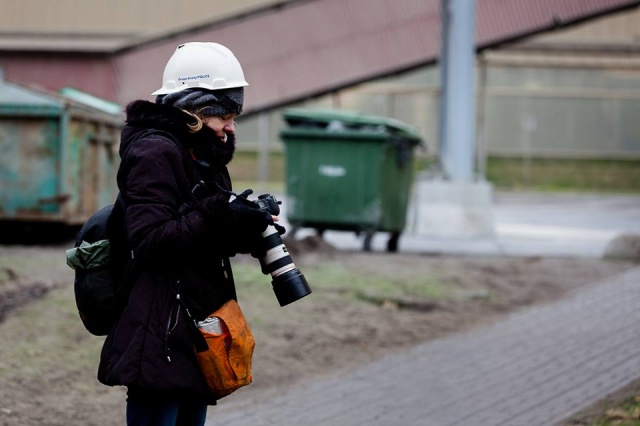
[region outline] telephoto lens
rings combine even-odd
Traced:
[[[310,287],[306,279],[302,273],[295,265],[276,227],[271,225],[262,234],[266,254],[260,260],[263,273],[271,275],[273,289],[277,299],[281,307],[285,306],[302,298],[308,295],[312,292]],[[268,211],[272,214],[277,216],[280,211],[279,206],[280,202],[276,200],[274,196],[267,194],[263,194],[259,198],[257,202],[261,208]]]

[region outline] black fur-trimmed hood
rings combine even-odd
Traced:
[[[209,163],[214,166],[225,166],[232,160],[235,149],[235,136],[230,134],[226,143],[222,143],[211,129],[205,126],[197,132],[190,131],[188,124],[195,124],[196,119],[178,108],[142,100],[137,100],[127,105],[126,112],[126,123],[121,136],[120,156],[126,151],[128,145],[133,142],[148,129],[156,129],[170,133],[187,148],[191,150],[196,157]]]

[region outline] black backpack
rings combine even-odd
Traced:
[[[126,206],[123,197],[119,194],[115,203],[102,208],[91,216],[80,229],[73,248],[67,251],[67,263],[75,272],[74,287],[75,299],[81,320],[88,331],[97,336],[106,336],[120,316],[126,305],[133,283],[125,281],[125,277],[135,276],[136,260],[132,258],[127,242],[125,219]],[[191,175],[192,180],[199,181],[199,174],[185,148],[168,133],[157,130],[146,130],[145,136],[152,133],[160,135],[176,144],[180,148],[186,168]],[[180,211],[189,209],[193,200],[186,200]]]
[[[75,270],[74,291],[76,304],[81,320],[88,331],[97,336],[106,336],[119,317],[127,302],[130,288],[125,282],[125,271],[135,263],[130,257],[126,242],[124,219],[124,209],[120,195],[115,203],[107,206],[94,213],[81,228],[77,236],[74,249],[67,250],[67,264]]]

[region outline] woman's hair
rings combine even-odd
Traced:
[[[202,108],[195,112],[192,112],[182,109],[183,112],[189,115],[195,119],[195,123],[188,123],[187,125],[189,128],[190,132],[195,133],[201,130],[205,125],[205,118],[202,114],[202,111],[206,108]]]

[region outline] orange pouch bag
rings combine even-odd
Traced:
[[[208,317],[216,317],[220,320],[222,330],[220,334],[207,332],[202,327],[198,329],[204,337],[208,346],[208,350],[196,353],[197,360],[210,390],[217,398],[221,398],[232,393],[239,388],[250,384],[252,380],[251,370],[253,353],[255,345],[254,339],[248,324],[236,300],[230,300]]]

